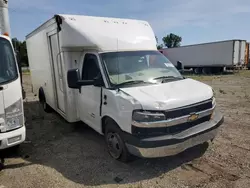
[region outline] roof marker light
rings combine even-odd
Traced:
[[[5,36],[8,36],[9,38],[9,33],[6,32],[2,34]]]

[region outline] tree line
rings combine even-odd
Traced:
[[[157,49],[161,49],[165,47],[169,48],[178,47],[180,46],[182,41],[182,37],[179,36],[175,34],[171,33],[166,36],[162,38],[162,42],[164,43],[159,44],[159,42],[157,36],[156,37],[157,45]]]
[[[21,40],[20,42],[17,38],[13,38],[12,41],[13,46],[15,50],[18,62],[20,63],[22,67],[28,67],[29,65],[27,52],[26,41],[21,42]]]
[[[18,60],[20,63],[22,67],[28,67],[29,65],[27,52],[26,41],[20,41],[16,38],[13,38],[12,41],[13,45],[17,55]],[[169,48],[178,47],[181,45],[182,37],[179,36],[175,34],[171,33],[166,36],[162,38],[162,43],[159,43],[157,36],[154,37],[156,37],[157,45],[157,49],[161,49],[165,47]]]

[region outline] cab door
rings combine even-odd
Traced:
[[[92,85],[87,85],[89,86],[83,86],[79,89],[78,100],[78,109],[79,115],[81,120],[87,124],[98,132],[100,132],[101,128],[101,101],[102,87],[100,87]],[[81,78],[83,81],[90,80],[94,80],[100,73],[100,69],[97,56],[95,53],[87,53],[84,55],[82,67],[83,68],[79,67],[81,71]]]

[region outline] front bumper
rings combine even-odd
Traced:
[[[0,150],[3,149],[4,149],[15,146],[20,144],[25,141],[26,135],[26,130],[25,126],[24,126],[20,128],[16,130],[15,130],[5,133],[0,133]]]
[[[175,155],[182,152],[187,149],[203,143],[210,140],[214,139],[218,131],[219,126],[224,122],[224,118],[221,113],[216,110],[214,113],[213,118],[209,121],[199,124],[193,127],[174,135],[166,135],[148,138],[142,139],[139,138],[127,133],[124,133],[124,138],[128,151],[132,154],[141,157],[149,158],[162,157],[168,156]]]

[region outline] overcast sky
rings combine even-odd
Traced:
[[[24,40],[26,35],[55,14],[78,14],[96,16],[117,17],[139,19],[147,20],[151,25],[160,42],[163,36],[171,32],[180,35],[183,39],[182,45],[231,39],[241,39],[250,40],[250,0],[9,0],[10,16],[12,37],[16,37],[21,40]]]

